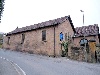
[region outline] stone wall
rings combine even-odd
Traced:
[[[27,32],[16,34],[10,36],[6,36],[4,39],[3,47],[8,49],[20,51],[32,52],[38,54],[53,55],[53,45],[54,47],[53,42],[54,38],[53,40],[54,36],[53,37],[54,34],[53,27],[48,27],[50,28],[43,28],[38,30],[34,30],[29,32]],[[42,30],[46,30],[46,35],[47,33],[46,37],[46,41],[42,41]],[[22,34],[25,34],[25,38],[23,44],[21,44],[22,38]],[[8,40],[8,37],[10,37],[9,44],[7,44]]]
[[[91,48],[88,46],[87,45],[86,52],[83,46],[82,48],[82,46],[76,47],[72,45],[71,44],[68,48],[68,57],[75,60],[88,62],[93,63],[100,62],[100,48],[98,47],[96,48],[97,56],[95,56],[92,52]]]
[[[75,60],[81,61],[85,61],[84,48],[82,47],[73,47],[71,46],[67,49],[69,49],[68,53],[68,57]]]
[[[64,36],[63,41],[65,41],[65,35],[67,32],[67,37],[70,36],[71,38],[74,34],[74,32],[71,26],[69,21],[68,20],[63,23],[57,26],[55,32],[56,30],[56,36],[55,34],[56,41],[55,39],[56,43],[55,41],[56,45],[55,50],[56,48],[56,54],[58,55],[62,55],[62,51],[61,46],[62,41],[60,41],[59,35],[62,31],[63,35],[63,38]]]
[[[96,46],[96,50],[97,58],[97,62],[99,62],[100,64],[100,43],[99,46]]]

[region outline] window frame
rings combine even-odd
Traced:
[[[60,32],[59,37],[60,37],[60,41],[63,41],[64,40],[64,36],[62,32]]]
[[[25,39],[25,34],[23,33],[22,35],[21,44],[23,44]]]
[[[10,45],[10,37],[8,37],[8,39],[7,44]]]
[[[46,41],[46,30],[42,30],[42,41]]]

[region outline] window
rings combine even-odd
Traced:
[[[8,41],[7,44],[10,45],[10,37],[8,37]]]
[[[22,34],[22,38],[21,43],[22,45],[24,43],[25,35],[26,34]]]
[[[64,40],[63,39],[63,33],[61,31],[60,36],[60,41]]]
[[[42,41],[46,41],[46,30],[43,30],[42,33]]]

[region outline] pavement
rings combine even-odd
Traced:
[[[0,57],[0,75],[23,75],[21,71],[16,64],[15,64],[7,59]]]
[[[78,61],[71,60],[65,57],[65,58],[60,57],[60,58],[52,58],[52,57],[48,57],[48,56],[36,55],[36,54],[21,53],[23,52],[11,51],[11,50],[4,50],[4,49],[0,49],[0,57],[6,58],[6,59],[8,59],[14,62],[13,63],[16,63],[20,67],[21,70],[24,73],[24,75],[100,75],[100,64],[97,63],[86,63],[86,62],[78,62]],[[5,69],[2,69],[3,66],[2,66],[2,64],[0,63],[1,65],[0,65],[0,69],[2,69],[2,70],[0,70],[0,73],[2,73],[2,74],[0,74],[0,75],[4,75],[3,73],[6,71],[7,72],[7,74],[5,74],[5,75],[16,75],[17,72],[16,72],[16,70],[14,70],[14,68],[10,65],[10,66],[8,66],[10,63],[8,62],[9,64],[8,65],[3,65],[8,68],[8,69],[5,70]],[[11,74],[12,72],[14,72],[15,74]],[[10,70],[11,68],[13,68],[13,70]],[[2,62],[1,60],[0,62]],[[6,71],[6,70],[8,70],[8,71]],[[11,72],[11,71],[13,71]],[[4,62],[4,61],[3,61]],[[7,62],[6,63],[7,63]],[[16,65],[15,65],[16,66]],[[10,70],[10,71],[9,71]],[[19,72],[19,71],[18,71]],[[18,74],[17,74],[18,75]]]

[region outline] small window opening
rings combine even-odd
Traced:
[[[60,36],[60,41],[64,40],[63,39],[63,33],[61,31]]]
[[[42,33],[42,41],[46,41],[46,30],[43,30]]]
[[[22,37],[21,44],[23,44],[25,39],[25,34],[22,34]]]
[[[8,41],[7,44],[10,45],[10,37],[8,37]]]

